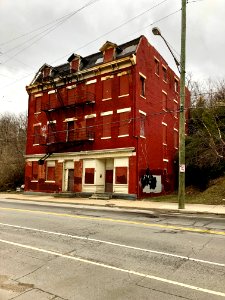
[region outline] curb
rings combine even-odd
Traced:
[[[179,209],[151,208],[142,208],[135,206],[129,207],[121,205],[117,205],[108,203],[102,205],[98,204],[79,202],[80,203],[75,203],[67,201],[54,201],[31,199],[20,199],[11,197],[9,198],[5,198],[3,199],[10,200],[18,201],[27,202],[25,201],[42,203],[44,205],[45,203],[50,204],[57,204],[61,206],[65,205],[66,206],[68,205],[76,207],[77,206],[85,206],[90,208],[93,207],[103,208],[102,211],[103,211],[120,212],[132,213],[147,214],[151,215],[159,213],[160,214],[177,214],[177,216],[182,215],[200,215],[217,216],[223,218],[225,218],[225,214],[221,213],[204,211],[195,211],[183,209]],[[0,200],[1,202],[1,197]]]

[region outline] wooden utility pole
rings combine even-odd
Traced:
[[[178,195],[179,209],[184,209],[185,207],[185,73],[186,51],[186,0],[181,0],[182,2],[182,8],[181,31],[181,45],[180,68],[181,73],[180,78],[180,108],[179,129],[179,182]]]

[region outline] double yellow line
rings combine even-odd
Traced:
[[[170,225],[159,224],[142,222],[138,221],[134,221],[118,219],[107,218],[105,217],[82,216],[74,215],[63,213],[48,212],[37,210],[20,209],[12,208],[6,208],[0,207],[0,210],[12,211],[26,213],[39,214],[56,216],[61,217],[67,217],[76,219],[80,219],[96,221],[101,221],[117,223],[121,223],[131,225],[139,225],[149,227],[160,228],[168,230],[175,230],[192,232],[209,234],[220,235],[225,236],[225,231],[219,231],[206,229],[196,228],[187,227]]]

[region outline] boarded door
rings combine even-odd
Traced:
[[[107,192],[112,193],[113,191],[113,170],[106,170],[105,179],[105,192]]]
[[[68,192],[74,192],[74,169],[68,169]]]

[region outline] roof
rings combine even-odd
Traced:
[[[64,76],[68,74],[70,74],[70,64],[68,61],[67,63],[57,66],[54,67],[47,64],[46,63],[39,69],[31,83],[31,85],[35,83],[41,83],[43,78],[42,74],[42,70],[46,67],[51,68],[51,75],[53,78],[57,76]],[[138,45],[142,36],[125,43],[117,46],[117,45],[107,41],[101,48],[102,49],[106,43],[110,43],[116,47],[116,55],[115,59],[118,59],[124,57],[129,56],[136,53]],[[87,69],[86,70],[95,66],[103,63],[103,54],[102,52],[98,52],[96,53],[95,53],[85,57],[81,57],[81,64],[79,72],[85,69]],[[69,62],[74,55],[74,54],[72,54],[68,59]]]

